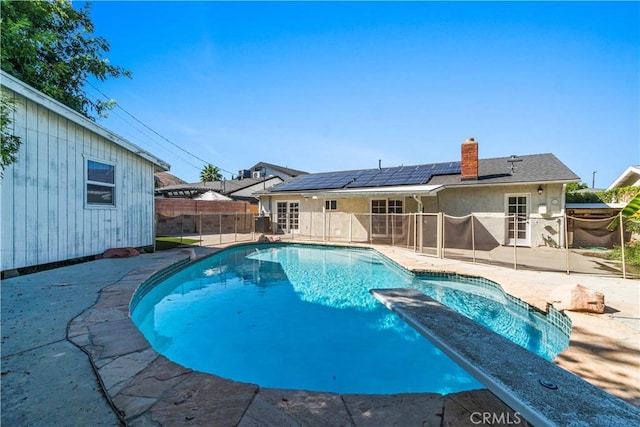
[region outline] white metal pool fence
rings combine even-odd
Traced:
[[[298,212],[294,222],[290,217],[285,221],[243,212],[239,213],[211,213],[181,214],[173,216],[156,214],[156,235],[177,238],[203,246],[254,241],[262,234],[279,236],[282,240],[299,241],[315,241],[343,243],[363,243],[400,247],[429,256],[522,269],[640,278],[639,268],[627,262],[624,242],[631,241],[630,222],[621,216],[606,218],[588,219],[562,215],[520,216],[516,214],[473,214],[457,217],[439,213],[374,214]],[[619,259],[610,259],[610,254],[615,251]]]

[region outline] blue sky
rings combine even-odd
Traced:
[[[606,187],[630,165],[640,163],[640,3],[636,2],[441,2],[213,2],[92,2],[91,15],[97,33],[110,41],[109,61],[132,71],[133,79],[112,79],[95,85],[139,120],[185,150],[221,168],[226,178],[261,161],[312,172],[367,168],[393,166],[460,160],[460,144],[470,136],[479,142],[480,158],[552,152],[591,186],[594,170],[596,187]],[[197,181],[203,163],[146,130],[117,108],[98,122],[172,164],[172,173],[188,181]],[[101,96],[90,87],[89,95]]]

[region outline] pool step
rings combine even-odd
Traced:
[[[395,289],[374,289],[369,292],[467,371],[499,398],[528,421],[537,426],[577,426],[590,425],[625,426],[636,425],[640,419],[640,410],[533,353],[414,289],[399,288]]]

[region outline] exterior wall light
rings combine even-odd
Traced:
[[[539,185],[537,189],[538,194],[541,195],[542,195],[543,191],[543,189],[542,185]]]

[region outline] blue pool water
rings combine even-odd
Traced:
[[[385,394],[415,392],[448,393],[484,387],[376,300],[368,291],[373,288],[413,287],[549,360],[568,345],[568,337],[538,314],[512,303],[502,290],[494,284],[415,275],[396,265],[375,251],[366,249],[277,244],[244,246],[227,249],[186,268],[151,289],[143,296],[137,295],[132,306],[132,319],[157,352],[186,367],[239,381],[254,383],[264,387],[345,393],[368,393]]]

